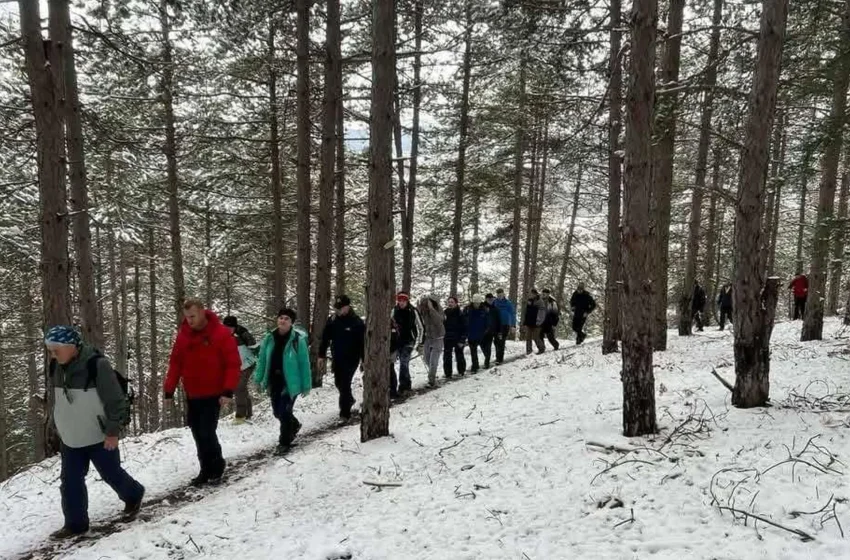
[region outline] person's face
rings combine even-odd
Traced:
[[[494,298],[487,298],[486,302],[491,305],[493,304],[494,300]]]
[[[349,306],[344,306],[342,307],[337,309],[336,312],[338,316],[344,316],[349,314],[351,307]]]
[[[505,299],[505,295],[504,292],[497,292],[497,298],[500,299]]]
[[[550,292],[545,292],[544,290],[543,295],[543,297],[546,298],[550,297]]]
[[[278,329],[281,334],[287,334],[291,329],[293,324],[291,318],[287,315],[281,315],[277,320]]]
[[[69,345],[47,344],[47,349],[51,358],[61,365],[65,365],[71,362],[78,354],[78,348],[75,346]]]
[[[457,300],[456,300],[453,298],[449,298],[447,301],[447,305],[449,308],[453,308],[457,307]]]
[[[408,300],[406,299],[400,299],[398,300],[397,301],[398,306],[400,309],[404,309],[406,308],[408,304]]]
[[[206,316],[203,309],[194,306],[184,310],[184,316],[186,319],[191,329],[198,331],[202,330],[207,324]]]

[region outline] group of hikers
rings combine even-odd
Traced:
[[[270,398],[272,411],[279,422],[278,454],[287,452],[302,426],[293,413],[296,398],[309,394],[313,384],[307,331],[297,321],[297,313],[288,307],[278,311],[275,328],[266,333],[259,343],[234,315],[222,319],[197,298],[184,301],[183,320],[177,332],[163,386],[165,402],[172,402],[178,385],[182,385],[186,406],[186,421],[195,442],[200,471],[190,482],[191,486],[220,485],[227,465],[216,433],[222,407],[235,401],[234,423],[243,423],[254,415],[249,386],[251,381]],[[88,502],[85,478],[91,464],[125,504],[124,517],[131,520],[140,510],[146,489],[121,467],[118,438],[131,416],[127,380],[97,349],[83,339],[75,326],[50,327],[44,341],[50,356],[50,387],[55,397],[53,417],[61,443],[61,498],[65,525],[51,536],[69,539],[89,532]],[[495,294],[473,295],[469,304],[462,308],[457,297],[447,298],[445,310],[434,295],[424,295],[414,307],[407,292],[398,292],[392,312],[391,333],[390,397],[403,398],[412,390],[410,362],[416,349],[427,366],[428,385],[434,387],[441,353],[445,378],[451,378],[456,363],[458,376],[466,373],[465,345],[470,347],[471,374],[480,370],[479,349],[487,370],[495,347],[495,365],[504,363],[506,341],[516,337],[516,307],[499,288]],[[335,384],[339,392],[339,413],[342,421],[350,419],[355,401],[351,386],[356,370],[364,368],[365,322],[354,312],[349,296],[339,294],[334,303],[335,310],[321,334],[317,366],[322,372],[330,349]],[[559,305],[548,290],[530,290],[522,321],[528,355],[535,343],[539,353],[545,352],[545,339],[556,349],[560,348],[555,333],[561,315]],[[585,340],[584,324],[597,304],[581,283],[570,299],[577,345]]]
[[[789,284],[788,289],[793,298],[793,320],[799,320],[804,318],[808,293],[808,277],[804,274],[797,274]],[[699,283],[695,281],[691,302],[691,320],[697,327],[698,331],[704,331],[704,315],[707,298],[706,291]],[[719,311],[719,330],[724,331],[727,320],[731,323],[732,319],[733,303],[732,287],[731,283],[727,283],[722,286],[717,297],[717,307]]]

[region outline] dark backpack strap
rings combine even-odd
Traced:
[[[96,353],[86,361],[87,377],[84,390],[88,391],[89,387],[96,386],[96,382],[98,374],[97,363],[103,357],[100,353]]]

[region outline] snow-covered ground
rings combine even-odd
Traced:
[[[670,333],[670,351],[655,355],[659,435],[647,439],[621,437],[620,355],[601,356],[598,340],[538,357],[526,358],[424,394],[392,409],[390,437],[361,445],[358,426],[347,427],[294,449],[287,458],[258,463],[255,473],[218,490],[202,500],[169,510],[160,518],[136,522],[120,532],[69,550],[62,558],[86,559],[245,558],[330,559],[580,559],[805,559],[850,558],[850,544],[841,533],[850,530],[850,491],[846,474],[850,468],[850,399],[846,345],[837,322],[828,322],[823,343],[798,343],[799,323],[778,325],[774,333],[771,383],[772,409],[738,410],[729,406],[729,392],[711,376],[711,369],[733,381],[731,334],[706,331],[686,340]],[[48,462],[8,481],[0,489],[0,558],[13,558],[43,541],[61,522],[56,464]],[[124,442],[128,469],[148,487],[149,496],[161,495],[187,481],[197,468],[189,436],[181,429]],[[233,426],[225,419],[220,430],[226,455],[240,456],[274,444],[274,421],[262,414],[253,426]],[[297,405],[306,429],[335,415],[335,392],[331,386],[318,391]],[[109,490],[92,476],[90,487],[92,518],[112,516],[121,508]],[[719,507],[748,512],[787,528],[779,528]],[[381,489],[363,482],[400,484]],[[424,376],[419,362],[414,373],[421,384]]]

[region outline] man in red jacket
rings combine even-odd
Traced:
[[[794,311],[793,320],[804,319],[806,305],[808,292],[808,280],[806,275],[800,274],[793,279],[789,285],[789,290],[792,291],[794,299]]]
[[[165,400],[170,402],[181,379],[187,399],[187,421],[195,441],[200,465],[200,474],[190,482],[194,486],[220,483],[226,465],[216,433],[221,406],[230,402],[239,382],[241,362],[236,343],[228,328],[223,325],[216,314],[206,309],[201,300],[189,299],[183,305],[184,320],[180,327],[171,354],[168,373],[164,383]]]

